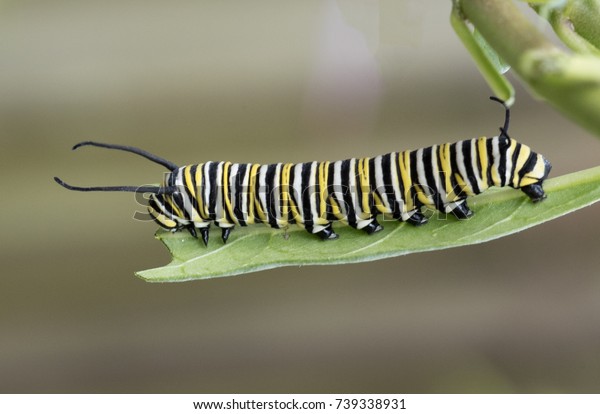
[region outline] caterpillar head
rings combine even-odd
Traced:
[[[518,143],[508,135],[508,131],[510,120],[510,109],[507,103],[495,97],[490,97],[491,100],[501,103],[505,109],[505,119],[504,124],[500,129],[501,133],[498,138],[498,147],[501,152],[507,151],[515,156],[512,161],[514,174],[510,183],[512,187],[521,189],[534,202],[538,202],[546,198],[542,185],[551,170],[551,163],[540,154],[533,152],[528,146]]]
[[[534,202],[538,202],[546,198],[542,185],[544,180],[547,178],[552,167],[549,161],[540,154],[532,152],[520,171],[514,171],[519,177],[519,183],[517,188],[519,188]]]
[[[149,186],[105,186],[85,187],[73,186],[66,183],[58,177],[54,177],[55,181],[60,185],[70,190],[87,192],[93,191],[131,192],[136,193],[151,194],[149,201],[148,210],[152,218],[161,226],[170,230],[176,230],[183,227],[186,224],[182,218],[183,213],[176,207],[182,205],[178,200],[181,196],[175,184],[175,173],[179,168],[176,164],[141,149],[135,147],[113,144],[109,144],[90,141],[85,141],[77,144],[73,147],[73,150],[86,146],[92,146],[134,153],[162,166],[166,167],[169,171],[162,186],[151,185]]]
[[[175,214],[171,213],[167,213],[167,206],[169,206],[165,196],[161,194],[151,194],[148,205],[148,211],[150,215],[154,220],[158,224],[165,229],[175,231],[182,227],[178,222]]]

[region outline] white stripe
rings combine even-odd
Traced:
[[[513,164],[512,159],[511,149],[512,145],[510,140],[508,141],[509,145],[506,149],[506,159],[505,180],[505,185],[509,185],[511,182],[511,176],[510,176]]]
[[[431,151],[432,152],[431,165],[432,170],[434,179],[435,187],[436,190],[440,196],[443,205],[447,204],[447,196],[446,191],[443,184],[444,184],[440,179],[440,172],[438,162],[438,156],[439,146],[434,144]]]
[[[335,161],[334,164],[333,192],[332,195],[340,208],[341,213],[345,218],[347,214],[346,206],[343,199],[343,193],[341,171],[342,161]]]
[[[477,185],[480,191],[484,189],[482,172],[478,166],[478,155],[477,157],[478,149],[478,139],[475,138],[471,140],[471,163],[475,178],[477,182]],[[488,158],[488,165],[489,163],[489,155]]]
[[[258,191],[261,208],[265,214],[267,221],[269,217],[269,212],[267,208],[266,180],[266,176],[268,165],[261,165],[259,168],[259,188],[256,190]]]
[[[357,191],[360,191],[359,185],[356,181],[356,172],[355,167],[356,163],[356,159],[352,158],[350,161],[349,176],[349,180],[350,192],[352,204],[352,208],[354,209],[356,218],[358,220],[360,220],[359,214],[362,211],[356,200]]]
[[[282,164],[278,163],[276,166],[273,182],[273,186],[272,191],[274,191],[274,205],[275,217],[276,221],[279,226],[283,226],[285,224],[282,219],[281,208],[281,191],[282,189],[280,183],[280,179]]]
[[[299,217],[295,217],[296,221],[300,224],[304,223],[303,211],[302,190],[302,174],[303,164],[299,163],[294,166],[294,177],[293,188],[289,190],[293,192],[296,205],[298,211]]]
[[[185,210],[192,221],[196,221],[199,218],[196,212],[193,208],[192,201],[188,195],[185,188],[183,167],[178,170],[175,181],[175,184],[178,189],[183,201],[183,206],[177,206]],[[182,218],[181,217],[182,224],[184,221],[187,225],[188,221]]]
[[[313,234],[321,230],[322,230],[323,226],[318,226],[315,224],[319,216],[317,198],[318,200],[318,196],[316,190],[317,162],[313,161],[310,165],[310,169],[309,182],[308,184],[309,188],[304,190],[310,191],[309,195],[310,205],[310,209],[313,220]],[[317,227],[321,228],[317,230]]]
[[[236,203],[237,201],[237,196],[236,185],[238,178],[239,164],[235,163],[230,166],[229,185],[229,196],[231,205],[232,213],[236,211],[236,206],[239,210],[239,207]],[[237,226],[239,222],[235,214],[232,214],[232,219]]]
[[[222,195],[223,188],[221,183],[223,182],[223,168],[224,162],[219,162],[217,167],[216,182],[217,188],[215,205],[214,206],[214,211],[217,223],[227,223],[227,220],[225,219],[224,202],[223,193]]]
[[[502,176],[501,178],[499,174],[500,159],[499,142],[497,137],[492,138],[492,149],[494,161],[493,163],[493,167],[498,174],[498,179],[502,180]],[[500,182],[495,185],[501,186],[501,182]]]
[[[425,171],[426,166],[424,165],[423,156],[423,149],[418,149],[416,154],[418,183],[423,191],[423,192],[427,199],[428,204],[433,205],[433,199],[431,195],[430,187],[431,183],[428,183]],[[435,183],[432,184],[435,185]]]
[[[401,212],[401,218],[405,221],[409,219],[411,215],[407,215],[405,199],[406,194],[402,194],[400,189],[399,180],[401,172],[399,162],[399,156],[404,156],[404,153],[397,153],[395,152],[391,154],[390,165],[392,184],[393,189],[395,198],[399,205]],[[409,192],[411,189],[405,189],[405,192]],[[410,174],[410,170],[408,173]]]
[[[209,161],[204,164],[203,171],[203,176],[204,192],[202,196],[204,203],[205,216],[210,216],[210,199],[211,181],[209,177],[209,171],[210,167],[213,162]]]
[[[383,156],[378,156],[374,158],[375,174],[375,183],[376,191],[383,204],[384,209],[387,213],[391,212],[391,208],[388,199],[383,179],[382,160]]]
[[[249,183],[252,166],[252,164],[246,164],[246,168],[244,176],[242,179],[242,188],[243,192],[242,197],[242,204],[241,209],[244,219],[244,221],[248,221],[249,215],[249,207],[248,202],[251,196],[250,192]],[[251,199],[250,202],[254,202]]]

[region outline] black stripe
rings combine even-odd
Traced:
[[[418,209],[423,205],[418,196],[418,192],[423,192],[422,185],[426,185],[426,183],[420,183],[418,176],[417,150],[410,152],[410,175],[411,179],[410,196],[413,201],[414,206]]]
[[[389,204],[392,211],[392,216],[396,219],[401,219],[401,210],[398,201],[395,196],[392,182],[391,163],[394,162],[392,158],[397,156],[396,152],[389,154],[385,154],[382,158],[382,162],[381,166],[383,175],[384,190]],[[395,169],[399,182],[400,178],[397,169]]]
[[[208,177],[205,177],[205,180],[208,179],[210,184],[210,190],[208,198],[208,211],[210,220],[216,220],[216,212],[217,208],[216,204],[217,200],[217,193],[219,184],[217,181],[217,173],[219,162],[211,162],[208,168]]]
[[[248,208],[244,211],[242,210],[243,202],[244,198],[246,198],[248,207],[249,206],[252,201],[249,197],[250,193],[249,190],[249,186],[244,188],[243,183],[244,177],[248,168],[248,164],[239,164],[235,179],[235,185],[236,195],[235,204],[233,210],[236,217],[238,221],[241,226],[247,226],[246,220],[248,213]]]
[[[340,174],[341,176],[341,183],[343,195],[343,199],[346,209],[346,218],[349,225],[355,228],[357,223],[355,209],[352,201],[351,192],[356,190],[351,187],[352,181],[350,175],[350,164],[352,160],[347,160],[342,161]]]
[[[482,177],[484,173],[487,174],[487,180],[488,186],[492,186],[493,184],[492,174],[492,170],[494,167],[494,163],[495,161],[493,153],[493,146],[492,139],[486,139],[486,147],[488,163],[488,167],[486,172],[482,172]],[[481,172],[481,168],[480,166],[480,170]]]
[[[312,216],[310,199],[312,194],[313,189],[309,187],[310,180],[311,174],[311,163],[303,163],[301,177],[302,175],[301,188],[301,195],[303,203],[302,220],[306,229],[310,232],[312,232],[314,226],[314,220]]]
[[[225,201],[228,198],[231,204],[234,201],[231,198],[232,193],[230,176],[231,178],[231,169],[234,164],[230,164],[227,170],[227,174],[225,174],[225,164],[227,163],[223,163],[222,171],[223,171],[221,183],[222,189],[222,197],[224,217],[228,223],[234,224],[235,222],[229,210]],[[227,190],[228,194],[225,193],[225,183],[227,183]]]
[[[196,194],[198,194],[198,189],[196,185],[195,177],[197,169],[197,165],[191,165],[190,168],[190,181],[188,184],[185,180],[185,175],[183,176],[184,184],[187,184],[195,190]],[[185,185],[186,192],[191,200],[192,202],[192,207],[197,214],[202,217],[199,210],[199,206],[198,199],[189,190],[187,185]]]
[[[277,164],[271,164],[267,166],[267,170],[265,175],[266,207],[266,211],[268,222],[272,228],[279,228],[276,218],[278,213],[275,210],[275,196],[277,196],[280,188],[276,182],[275,184],[275,176]]]
[[[263,222],[257,212],[258,208],[257,206],[261,206],[260,197],[260,165],[259,165],[254,176],[249,176],[249,184],[253,182],[254,188],[254,192],[250,195],[248,199],[249,203],[253,203],[254,212],[253,217],[255,223],[261,223]],[[250,212],[250,206],[249,209]]]
[[[537,160],[537,154],[532,151],[531,151],[527,160],[519,172],[519,176],[520,180],[528,173],[532,171],[535,166],[535,164]]]
[[[149,207],[153,208],[156,212],[159,215],[163,214],[162,209],[157,203],[155,199],[154,198],[150,198],[148,202]],[[157,224],[161,227],[167,229],[171,229],[162,223],[155,217],[151,214],[150,215]],[[161,200],[161,203],[165,202]],[[161,196],[156,196],[159,197]]]
[[[423,149],[423,161],[426,179],[429,193],[434,202],[435,206],[439,211],[444,212],[444,208],[439,189],[436,184],[434,175],[433,170],[433,153],[434,147],[428,147]]]
[[[517,162],[521,151],[521,147],[522,147],[520,143],[516,143],[515,150],[513,151],[512,158],[511,175],[510,173],[511,187],[512,185],[513,180],[515,177]]]
[[[374,193],[377,189],[376,174],[376,170],[375,157],[371,157],[368,162],[369,166],[369,203],[370,211],[371,215],[377,215],[379,212],[375,206]]]
[[[174,209],[170,208],[171,213],[176,217],[183,218],[189,220],[190,218],[186,211],[183,207],[183,198],[181,194],[181,189],[177,187],[177,190],[171,194],[171,199],[172,201],[182,213],[183,217],[176,213]],[[169,186],[176,187],[176,179],[178,175],[182,173],[181,168],[175,172],[170,173],[167,181]]]
[[[500,178],[501,187],[506,185],[506,175],[507,153],[509,150],[508,141],[500,139],[498,141],[498,146],[500,154],[500,157],[498,171]]]
[[[471,186],[471,190],[474,194],[478,194],[481,192],[479,187],[473,167],[471,157],[471,140],[462,141],[462,151],[464,164],[467,175],[465,182]],[[477,155],[476,159],[479,159],[478,152]]]

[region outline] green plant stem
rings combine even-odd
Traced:
[[[519,10],[511,0],[460,0],[461,13],[471,22],[504,61],[508,63],[536,95],[545,99],[552,105],[571,119],[600,137],[600,59],[592,55],[572,55],[564,53],[552,44]]]

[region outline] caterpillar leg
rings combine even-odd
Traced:
[[[347,224],[351,227],[365,232],[368,234],[372,234],[383,230],[383,226],[379,223],[374,215],[369,218],[365,219],[358,216],[354,217],[349,217],[351,218],[347,220]]]
[[[187,229],[194,238],[198,238],[198,237],[195,226],[193,224],[189,224],[191,225],[186,226]]]
[[[220,230],[222,230],[222,239],[224,244],[226,243],[233,227],[224,227]]]
[[[206,247],[208,245],[209,237],[209,226],[205,226],[207,227],[201,227],[197,229],[199,230],[203,241]]]
[[[371,222],[362,228],[362,230],[366,232],[368,234],[372,234],[380,231],[383,230],[383,226],[380,225],[376,219],[377,218],[373,218]]]
[[[474,214],[469,208],[466,202],[466,201],[463,202],[457,205],[450,211],[456,218],[460,220],[469,218],[470,217]]]
[[[418,226],[422,225],[427,223],[428,221],[427,217],[420,212],[419,211],[415,211],[406,221],[413,225]]]
[[[313,233],[318,236],[323,240],[334,240],[338,238],[339,236],[333,231],[331,222],[320,231],[316,233]]]

